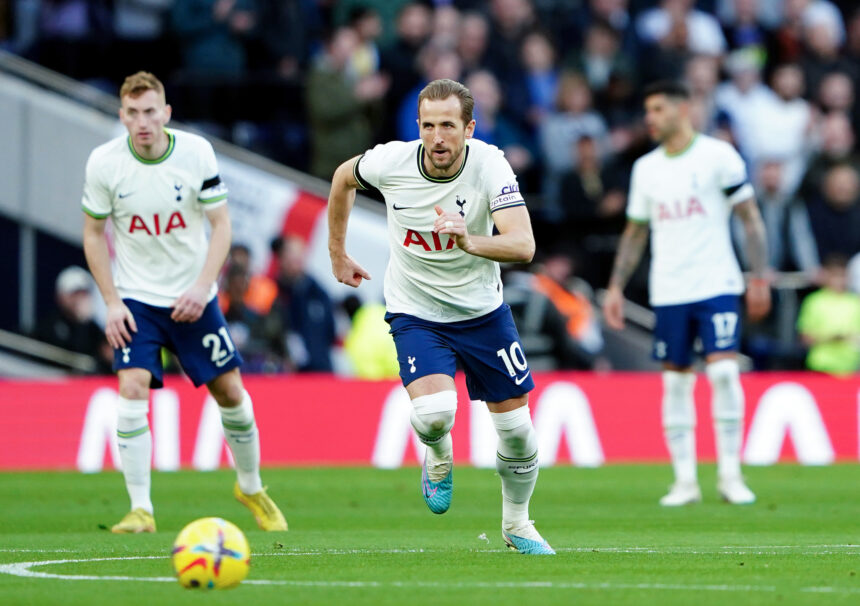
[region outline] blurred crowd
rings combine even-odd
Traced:
[[[144,68],[163,76],[178,119],[327,180],[341,161],[385,140],[417,138],[416,103],[418,92],[429,80],[445,77],[464,81],[476,98],[477,137],[501,147],[518,175],[534,221],[540,261],[529,275],[512,274],[512,292],[526,279],[561,271],[551,262],[563,255],[570,264],[560,281],[568,292],[604,287],[622,227],[631,162],[651,147],[641,123],[642,84],[658,78],[682,78],[691,88],[695,127],[732,142],[746,159],[766,224],[772,268],[802,276],[800,299],[815,290],[839,288],[833,268],[844,267],[844,292],[852,297],[860,288],[860,159],[856,135],[860,126],[860,103],[856,100],[860,71],[860,6],[853,0],[47,0],[0,0],[0,46],[114,93],[125,74]],[[798,312],[813,313],[798,303],[789,319],[777,317],[747,332],[745,345],[758,368],[802,367],[812,341],[797,328]],[[264,313],[261,327],[248,329],[247,340],[267,351],[260,363],[266,369],[273,354],[288,368],[300,369],[315,359],[314,346],[265,345],[277,331]],[[596,340],[587,338],[573,350],[555,354],[556,364],[602,365]],[[238,317],[257,310],[234,305],[241,280],[250,280],[231,265],[222,297]],[[647,302],[646,272],[640,270],[627,293],[634,301]],[[849,325],[835,337],[856,348],[860,327]],[[297,284],[299,296],[313,298],[312,286]],[[339,331],[319,328],[326,340]]]

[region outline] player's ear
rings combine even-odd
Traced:
[[[466,125],[465,130],[465,136],[467,139],[472,138],[476,124],[476,121],[473,119]]]
[[[170,121],[172,114],[172,106],[168,104],[166,104],[164,108],[165,113],[166,117],[165,124],[166,124]]]

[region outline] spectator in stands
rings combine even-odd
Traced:
[[[461,16],[459,11],[456,7],[449,3],[441,3],[435,7],[432,23],[431,42],[440,47],[455,50],[458,44],[460,36]]]
[[[803,199],[810,202],[820,192],[825,174],[829,169],[838,164],[848,163],[860,167],[860,158],[855,151],[855,135],[850,121],[846,114],[839,112],[831,112],[822,119],[818,129],[818,134],[820,149],[812,156],[802,182],[800,192]]]
[[[55,297],[56,307],[50,314],[39,321],[33,334],[34,338],[67,350],[92,356],[96,359],[98,374],[111,374],[113,353],[105,338],[103,330],[94,320],[93,282],[88,272],[77,266],[70,266],[63,270],[57,277],[55,284]]]
[[[278,260],[278,273],[277,280],[279,291],[277,303],[283,314],[287,347],[292,362],[299,372],[331,372],[333,368],[331,356],[331,349],[335,341],[335,323],[332,303],[327,293],[305,269],[306,244],[297,236],[285,236],[274,239],[272,249]]]
[[[381,62],[381,69],[390,76],[391,84],[386,99],[386,108],[393,109],[402,107],[404,97],[421,83],[421,74],[418,68],[418,54],[429,38],[431,29],[431,10],[424,2],[409,2],[403,6],[397,16],[396,37],[393,43],[382,51]],[[396,139],[396,124],[387,120],[391,132],[384,139]]]
[[[502,110],[502,93],[498,82],[493,74],[487,70],[477,70],[467,77],[464,83],[471,92],[475,101],[474,112],[476,124],[473,136],[502,150],[515,173],[523,178],[533,165],[535,154],[528,136],[515,121],[509,118]]]
[[[860,250],[860,173],[857,166],[847,163],[841,163],[829,168],[823,177],[821,191],[808,201],[810,220],[817,244],[820,258],[825,259],[834,252],[850,258]]]
[[[528,123],[532,128],[537,129],[548,114],[554,110],[558,92],[559,70],[556,50],[547,34],[541,31],[535,31],[528,34],[523,41],[521,49],[521,62],[524,72],[524,85],[528,94],[528,111],[526,117]]]
[[[456,49],[461,59],[464,72],[469,73],[473,71],[487,67],[487,59],[490,31],[489,23],[485,15],[479,12],[468,12],[461,15]]]
[[[608,150],[608,132],[605,120],[592,108],[592,93],[585,78],[577,72],[565,71],[560,75],[556,110],[545,118],[540,128],[539,139],[545,171],[544,182],[544,190],[545,206],[542,213],[548,221],[560,221],[563,216],[558,198],[561,176],[576,165],[577,159],[574,154],[576,148],[575,143],[582,137],[590,137],[595,141],[601,154]]]
[[[399,374],[399,366],[396,349],[390,331],[390,327],[384,318],[386,310],[384,304],[375,302],[363,303],[352,294],[343,302],[350,316],[351,324],[349,331],[344,341],[344,349],[355,377],[370,380],[397,379]]]
[[[289,365],[285,343],[284,317],[279,308],[271,307],[266,313],[261,313],[248,306],[246,302],[249,293],[250,275],[246,266],[232,262],[227,269],[223,287],[219,295],[232,340],[244,359],[243,368],[244,373],[274,373],[288,371]]]
[[[662,0],[657,7],[649,9],[639,14],[636,20],[636,32],[645,50],[639,65],[643,80],[681,76],[683,64],[689,54],[701,54],[713,56],[719,56],[726,52],[726,43],[719,23],[713,15],[693,8],[694,0]]]
[[[306,87],[307,104],[311,141],[311,173],[321,178],[330,179],[338,165],[346,159],[362,152],[373,144],[373,114],[381,109],[381,102],[388,88],[388,76],[376,73],[357,79],[349,74],[349,66],[360,42],[356,31],[349,27],[341,27],[331,33],[326,42],[324,52],[317,58],[308,76]]]
[[[410,141],[418,138],[417,112],[419,92],[430,82],[439,79],[448,79],[460,81],[462,73],[462,63],[457,52],[437,46],[431,43],[425,46],[420,53],[418,60],[421,76],[420,83],[405,95],[397,112],[397,139],[404,141]]]
[[[763,66],[761,57],[753,51],[747,49],[732,52],[725,60],[724,67],[730,76],[730,80],[719,85],[714,93],[718,111],[728,119],[734,143],[743,157],[748,160],[756,154],[756,144],[761,141],[757,137],[757,122],[764,119],[773,108],[774,94],[761,80]]]
[[[717,109],[715,95],[719,80],[719,62],[716,58],[705,55],[695,55],[686,62],[684,69],[684,79],[691,92],[691,110],[695,109],[696,114],[692,117],[695,129],[706,134],[714,134],[717,127]]]
[[[603,347],[603,337],[589,298],[591,288],[582,281],[575,282],[585,291],[571,289],[569,285],[573,283],[573,259],[568,253],[554,250],[535,266],[535,274],[519,271],[510,272],[505,276],[504,299],[511,307],[531,368],[539,368],[543,370],[562,369],[588,369],[593,368]]]
[[[723,21],[723,31],[729,50],[734,50],[751,47],[758,52],[765,53],[770,42],[770,32],[763,22],[760,13],[758,0],[731,0],[732,12],[731,16]]]
[[[539,23],[531,0],[490,0],[489,6],[491,25],[487,67],[494,73],[505,93],[507,110],[513,115],[525,115],[528,110],[528,99],[526,91],[521,87],[523,72],[520,62],[520,50],[526,35],[538,27]]]
[[[171,15],[171,27],[179,42],[182,59],[182,68],[188,76],[200,78],[235,78],[245,75],[247,64],[246,42],[255,34],[259,19],[257,0],[175,0]]]
[[[602,98],[610,87],[614,79],[631,79],[634,71],[634,67],[627,56],[621,51],[620,39],[612,28],[602,23],[594,23],[585,31],[585,41],[582,51],[573,57],[573,66],[583,74],[596,95]],[[599,104],[605,108],[605,103]]]
[[[382,32],[382,22],[378,12],[371,8],[364,6],[356,6],[350,16],[349,24],[358,36],[358,42],[355,50],[350,56],[346,68],[346,73],[351,80],[358,81],[363,78],[379,73],[381,61],[378,41]]]
[[[778,156],[761,161],[757,169],[756,194],[766,231],[768,248],[768,266],[777,271],[803,271],[811,281],[818,279],[820,265],[816,241],[812,231],[808,212],[804,202],[791,193],[786,191],[783,185],[784,162]],[[743,226],[739,220],[733,219],[733,233],[742,266],[746,269],[750,267],[746,256],[745,235]]]
[[[839,11],[832,4],[833,11],[823,8],[830,3],[821,0],[817,0],[804,12],[804,36],[805,52],[801,60],[809,90],[816,91],[825,75],[831,72],[838,71],[850,74],[852,79],[856,79],[860,74],[858,67],[840,53],[840,47],[844,39],[844,27]]]
[[[243,299],[244,305],[255,313],[265,316],[271,309],[278,295],[277,283],[266,275],[253,273],[251,267],[251,256],[250,249],[243,243],[234,243],[231,247],[226,265],[228,271],[234,267],[239,267],[247,277],[248,283],[244,290]],[[227,290],[225,287],[219,294],[219,304],[223,312],[226,312],[228,305]]]
[[[855,373],[860,369],[860,295],[847,291],[847,259],[844,255],[835,254],[826,258],[824,264],[824,287],[806,297],[801,306],[797,324],[797,328],[804,343],[809,346],[807,365],[809,369],[836,375],[847,375]]]

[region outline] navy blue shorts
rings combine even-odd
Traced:
[[[129,368],[144,368],[152,374],[151,388],[163,387],[163,371],[161,348],[165,347],[176,355],[183,369],[197,387],[242,364],[242,359],[230,337],[225,319],[218,305],[217,298],[213,298],[206,306],[201,317],[193,323],[171,321],[172,308],[157,307],[131,299],[123,300],[135,319],[138,331],[131,332],[132,340],[125,348],[114,350],[113,371]]]
[[[655,306],[656,322],[654,337],[653,357],[660,362],[670,362],[680,367],[689,367],[692,363],[693,349],[696,337],[700,338],[704,355],[726,351],[737,351],[739,342],[740,324],[740,297],[736,295],[724,295],[687,304]]]
[[[449,323],[427,321],[408,314],[386,314],[385,319],[390,325],[397,352],[401,378],[404,386],[421,377],[432,374],[446,374],[454,378],[458,359],[464,371],[469,394],[472,399],[490,402],[499,402],[525,394],[533,389],[534,385],[521,343],[508,304],[503,304],[492,312],[475,319]]]

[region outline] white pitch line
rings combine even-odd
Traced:
[[[244,581],[245,584],[329,588],[430,588],[443,589],[456,588],[521,589],[587,589],[624,590],[628,589],[649,590],[730,592],[761,592],[772,593],[777,591],[777,587],[769,585],[684,584],[674,583],[618,583],[604,582],[592,583],[557,581],[502,582],[466,582],[344,581],[309,581],[252,579]],[[153,556],[128,556],[55,560],[0,564],[0,572],[20,577],[61,580],[127,581],[150,582],[175,582],[175,577],[133,577],[121,575],[77,575],[53,573],[31,570],[36,566],[114,561],[166,559],[165,555]],[[845,588],[821,586],[800,587],[799,592],[860,595],[860,588]],[[262,556],[277,554],[256,554]]]

